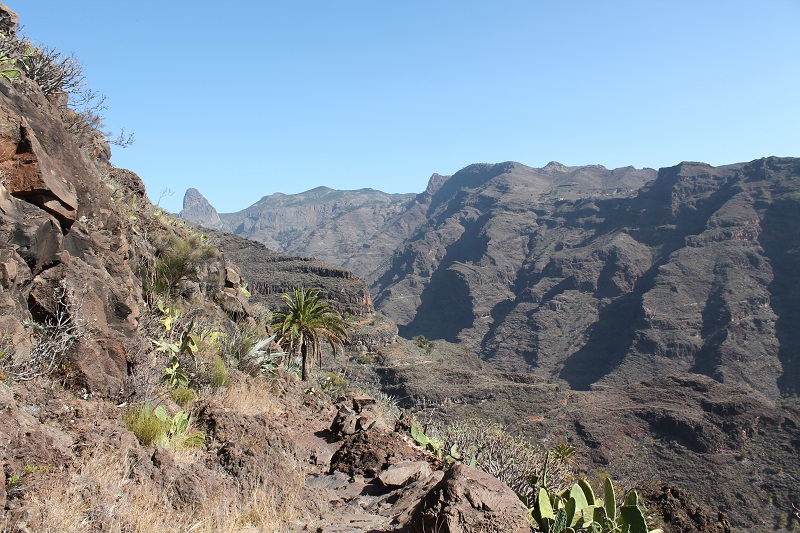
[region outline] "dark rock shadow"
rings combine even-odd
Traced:
[[[771,307],[777,316],[775,326],[779,349],[778,357],[784,369],[778,380],[778,386],[781,393],[794,394],[800,393],[800,284],[797,279],[800,273],[800,202],[792,200],[773,203],[767,210],[762,221],[762,230],[759,240],[770,261],[773,272],[773,281],[768,286]]]

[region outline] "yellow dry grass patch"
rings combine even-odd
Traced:
[[[237,411],[242,414],[252,416],[263,414],[268,415],[274,415],[282,413],[284,408],[280,401],[275,395],[271,384],[263,379],[256,382],[241,382],[230,386],[225,392],[222,401],[224,405]]]
[[[68,474],[51,476],[28,488],[25,495],[26,504],[29,510],[27,524],[29,530],[46,533],[92,531],[152,533],[177,532],[185,533],[282,532],[290,531],[291,523],[297,523],[299,496],[303,486],[303,477],[299,466],[295,477],[281,488],[280,494],[274,489],[262,488],[253,492],[249,497],[206,501],[201,508],[189,510],[175,510],[166,494],[147,478],[139,482],[131,478],[128,457],[109,451],[96,454],[86,459]],[[14,530],[14,525],[8,515],[0,518],[0,531]]]

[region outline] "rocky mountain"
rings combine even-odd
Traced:
[[[410,404],[434,406],[446,420],[479,414],[500,420],[550,442],[573,442],[586,470],[604,469],[638,483],[658,479],[717,503],[738,528],[768,532],[792,517],[792,500],[785,495],[797,478],[800,417],[796,407],[800,375],[795,355],[800,347],[800,286],[791,273],[797,269],[800,238],[792,222],[800,213],[800,159],[774,157],[718,167],[688,162],[659,170],[626,168],[610,170],[599,166],[567,167],[554,162],[539,170],[515,163],[470,166],[431,185],[403,239],[369,277],[375,307],[397,323],[403,338],[423,335],[444,346],[417,360],[385,349],[378,373],[385,386]],[[762,501],[773,501],[770,511],[759,506]],[[719,494],[719,483],[731,489]]]
[[[266,196],[251,206],[239,212],[219,214],[219,220],[207,200],[194,189],[189,189],[184,198],[184,207],[180,216],[205,227],[218,229],[260,242],[272,249],[290,254],[312,257],[347,268],[369,282],[385,260],[424,220],[430,197],[447,177],[434,174],[426,191],[420,194],[389,194],[371,189],[348,191],[321,187],[302,193],[290,195],[279,193]]]
[[[212,229],[220,229],[223,224],[216,210],[197,189],[191,188],[186,191],[183,201],[183,208],[178,216],[183,219],[203,226]]]
[[[800,476],[797,398],[800,375],[798,368],[800,283],[790,274],[798,268],[799,234],[793,221],[800,213],[800,159],[773,157],[715,168],[699,162],[665,168],[633,194],[583,192],[530,199],[531,182],[518,176],[516,165],[474,166],[455,174],[431,200],[427,222],[396,254],[373,288],[376,307],[397,321],[402,336],[422,335],[456,343],[461,357],[429,359],[427,369],[396,363],[382,370],[384,382],[400,396],[425,400],[453,418],[479,412],[555,442],[563,440],[582,446],[585,468],[602,468],[638,481],[660,479],[717,502],[739,529],[768,531],[791,516],[791,500],[782,496]],[[768,500],[779,510],[770,525],[758,523]]]
[[[500,369],[528,371],[565,382],[575,389],[634,383],[650,377],[690,371],[747,387],[775,399],[798,390],[798,367],[791,354],[798,347],[796,309],[800,288],[787,274],[796,264],[797,235],[788,221],[800,211],[799,160],[772,158],[718,168],[694,162],[664,169],[635,195],[619,196],[619,189],[654,176],[651,171],[592,169],[569,179],[561,167],[550,170],[570,187],[557,187],[558,195],[542,195],[540,186],[512,164],[468,167],[448,180],[432,199],[427,222],[394,257],[374,287],[376,306],[399,323],[401,334],[461,341]],[[620,181],[612,190],[608,180],[592,192],[579,182],[601,178]]]

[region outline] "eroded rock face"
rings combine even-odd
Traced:
[[[574,438],[594,463],[617,473],[615,478],[625,478],[628,484],[648,487],[654,480],[682,489],[713,509],[712,519],[721,510],[736,528],[747,528],[760,531],[772,531],[775,517],[763,515],[763,501],[773,500],[775,508],[790,508],[792,503],[785,496],[800,477],[797,445],[800,441],[800,412],[777,406],[763,396],[695,373],[651,379],[636,385],[573,394],[567,411],[574,424]],[[668,493],[663,495],[665,505],[670,508],[678,504]],[[688,497],[686,492],[681,492],[680,500]]]
[[[208,449],[216,453],[222,466],[230,476],[234,477],[241,490],[248,493],[263,485],[279,488],[290,481],[295,473],[290,470],[290,463],[285,458],[296,454],[296,449],[285,429],[261,415],[255,417],[241,414],[232,409],[210,402],[196,407],[196,423],[206,434]]]
[[[692,533],[697,532],[720,533],[729,533],[733,531],[726,518],[720,513],[714,514],[691,498],[685,491],[663,484],[657,487],[653,487],[643,492],[643,496],[646,500],[649,510],[658,514],[668,526],[670,531],[677,533]]]
[[[799,267],[800,236],[790,218],[800,211],[800,160],[789,158],[769,158],[716,168],[700,163],[685,163],[658,171],[553,165],[534,170],[515,163],[469,166],[446,181],[432,197],[427,222],[393,257],[373,287],[376,307],[399,324],[400,334],[408,338],[421,334],[460,343],[500,369],[557,377],[574,389],[631,384],[649,377],[691,371],[760,391],[775,399],[800,386],[796,359],[788,354],[800,346],[795,308],[800,299],[800,286],[790,272]]]
[[[73,185],[68,180],[70,168],[58,160],[53,160],[39,141],[35,131],[26,119],[16,113],[10,107],[4,107],[0,112],[0,171],[4,177],[6,189],[12,194],[32,203],[57,218],[66,230],[75,221],[77,213],[77,196]],[[63,131],[59,131],[61,137],[67,136]]]

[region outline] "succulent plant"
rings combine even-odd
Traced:
[[[604,482],[604,499],[600,500],[596,497],[589,483],[583,479],[561,494],[550,493],[544,488],[540,489],[533,508],[529,512],[530,523],[544,533],[574,533],[581,532],[604,533],[661,533],[660,529],[649,530],[635,490],[628,492],[622,506],[617,510],[615,489],[609,477]]]

